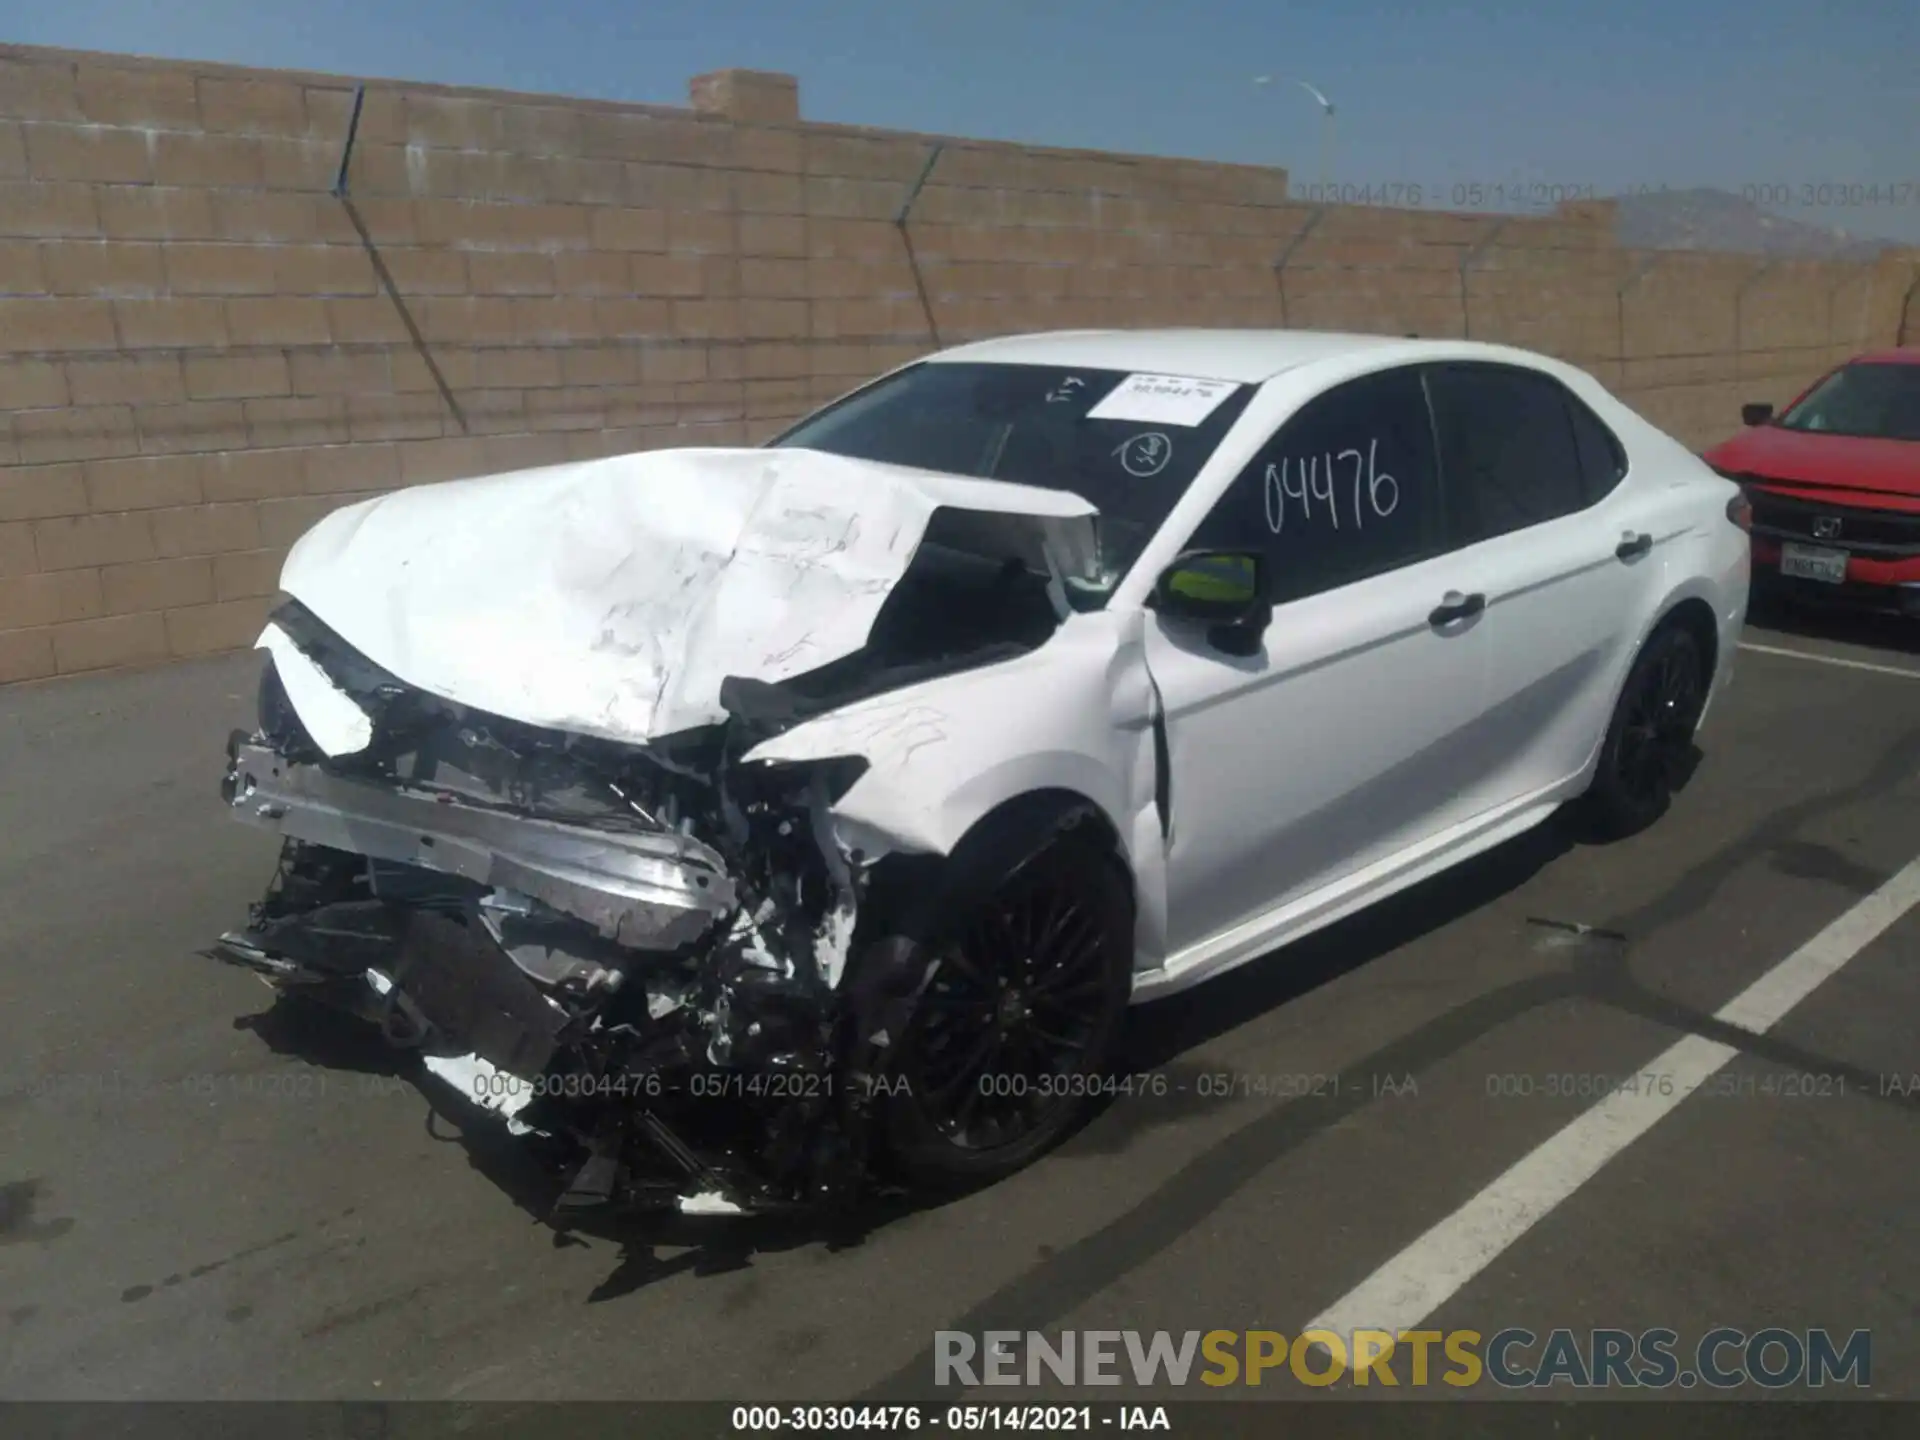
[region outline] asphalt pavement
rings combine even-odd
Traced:
[[[1871,1396],[1920,1397],[1920,912],[1911,905],[1920,853],[1920,626],[1784,619],[1749,631],[1734,684],[1708,719],[1699,771],[1657,828],[1619,846],[1584,846],[1551,824],[1437,880],[1200,989],[1134,1011],[1128,1060],[1145,1082],[1028,1172],[966,1199],[826,1233],[804,1225],[636,1225],[562,1241],[536,1221],[514,1151],[464,1133],[373,1044],[341,1029],[275,1019],[259,982],[195,954],[255,900],[274,863],[271,842],[227,817],[216,792],[227,730],[250,723],[257,663],[250,655],[0,691],[0,1396],[14,1398],[847,1400],[931,1396],[936,1331],[1281,1331],[1368,1305],[1433,1330],[1672,1329],[1685,1347],[1714,1327],[1871,1332]],[[1709,1085],[1659,1102],[1657,1073],[1722,1054]]]

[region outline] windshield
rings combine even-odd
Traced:
[[[1254,387],[1236,383],[1124,372],[1021,364],[922,363],[868,387],[780,436],[772,443],[948,473],[1071,491],[1099,509],[1100,577],[1075,600],[1100,602],[1122,577],[1243,410]]]
[[[1776,421],[1782,429],[1912,441],[1920,440],[1920,364],[1861,363],[1845,366],[1830,376]]]

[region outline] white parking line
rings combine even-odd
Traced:
[[[1739,643],[1739,649],[1758,653],[1788,657],[1848,668],[1915,679],[1920,679],[1920,670],[1878,664],[1819,654],[1791,648],[1765,645],[1745,641]]]
[[[1614,1093],[1572,1122],[1318,1315],[1302,1331],[1321,1329],[1343,1336],[1363,1327],[1398,1333],[1418,1325],[1552,1210],[1737,1054],[1735,1046],[1691,1034],[1642,1068],[1643,1073],[1673,1076],[1672,1093]],[[1920,901],[1919,857],[1721,1008],[1714,1018],[1757,1034],[1765,1031]]]

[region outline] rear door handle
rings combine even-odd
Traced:
[[[1626,532],[1616,549],[1616,557],[1623,561],[1633,560],[1648,553],[1652,547],[1653,539],[1650,533],[1640,533]]]
[[[1483,593],[1463,594],[1457,591],[1449,591],[1443,597],[1441,605],[1433,610],[1429,617],[1430,625],[1439,628],[1477,615],[1485,609],[1486,598]]]

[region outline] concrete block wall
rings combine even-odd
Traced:
[[[396,486],[663,445],[750,443],[876,372],[943,344],[1016,330],[1110,325],[1285,325],[1496,338],[1586,364],[1651,418],[1698,445],[1729,431],[1741,399],[1783,399],[1835,359],[1899,335],[1920,254],[1855,266],[1621,252],[1604,202],[1526,218],[1293,204],[1281,170],[1034,148],[801,122],[793,78],[744,70],[694,78],[688,108],[631,106],[380,81],[366,84],[342,199],[334,191],[359,83],[349,78],[0,46],[0,683],[211,653],[252,643],[290,542],[330,508]]]

